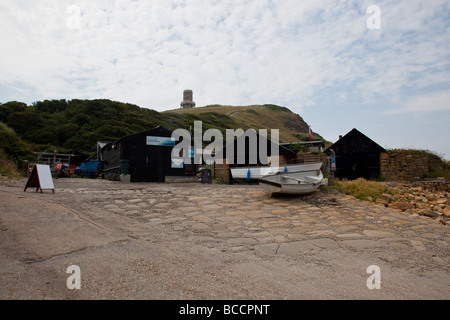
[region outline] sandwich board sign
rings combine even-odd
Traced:
[[[51,173],[49,165],[36,164],[33,168],[24,190],[25,192],[28,187],[36,187],[36,193],[40,188],[41,194],[45,190],[52,190],[53,194],[55,192]]]

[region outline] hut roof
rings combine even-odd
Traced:
[[[356,129],[354,127],[352,130],[332,145],[327,148],[324,152],[328,154],[331,148],[337,154],[367,153],[379,153],[386,152],[386,150],[371,139]]]

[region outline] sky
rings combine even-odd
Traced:
[[[213,104],[234,105],[274,104],[286,107],[303,117],[313,130],[332,142],[355,128],[385,148],[413,148],[430,150],[450,160],[450,0],[379,0],[339,1],[303,0],[194,0],[190,1],[172,0],[62,0],[56,1],[34,0],[1,0],[0,5],[0,102],[21,101],[28,104],[45,99],[94,99],[101,98],[130,103],[159,111],[179,108],[184,88],[193,90],[196,107]]]

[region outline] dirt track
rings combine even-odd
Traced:
[[[450,237],[449,228],[428,217],[412,217],[400,212],[337,194],[321,192],[305,197],[270,197],[258,185],[144,184],[127,184],[102,180],[74,179],[56,179],[56,192],[37,193],[32,190],[23,191],[26,180],[0,185],[0,299],[450,299],[449,249]],[[67,268],[75,264],[81,269],[81,290],[68,290],[66,282],[68,277]],[[381,289],[368,290],[366,283],[369,275],[366,270],[369,265],[379,265],[381,273]]]

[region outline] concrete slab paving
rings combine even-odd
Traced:
[[[83,179],[59,179],[55,182],[56,194],[23,192],[24,181],[17,181],[17,185],[0,185],[0,299],[216,299],[333,299],[337,297],[347,299],[404,299],[413,298],[450,299],[450,274],[448,268],[450,264],[448,227],[429,218],[413,217],[340,194],[321,191],[306,197],[269,197],[263,189],[254,185],[225,185],[128,183]],[[72,264],[79,265],[83,273],[83,289],[78,292],[67,290],[65,269]],[[368,265],[379,265],[382,271],[383,290],[375,292],[366,288]]]

